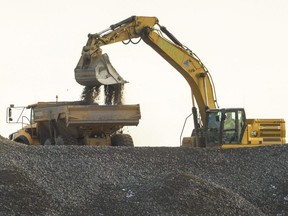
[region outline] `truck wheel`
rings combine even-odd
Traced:
[[[111,142],[112,146],[125,146],[132,147],[134,146],[132,138],[129,134],[116,134],[111,137]]]
[[[21,136],[19,137],[13,141],[20,143],[28,145],[30,145],[29,141],[28,140],[25,136]]]

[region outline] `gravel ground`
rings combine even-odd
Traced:
[[[122,147],[63,146],[24,146],[0,137],[0,215],[100,215],[242,215],[274,215],[281,216],[288,215],[288,145],[256,148],[222,150],[214,149],[153,147],[140,147],[136,148]]]

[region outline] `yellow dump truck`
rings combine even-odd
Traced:
[[[112,146],[134,146],[131,135],[122,133],[124,126],[137,126],[141,117],[139,105],[99,105],[95,103],[88,105],[83,103],[83,101],[75,101],[71,102],[40,102],[24,107],[16,107],[13,105],[7,108],[7,123],[21,123],[23,128],[9,136],[9,139],[28,145],[89,145]],[[29,118],[25,116],[25,111],[30,110],[30,116]],[[17,110],[19,113],[16,117],[13,115]]]

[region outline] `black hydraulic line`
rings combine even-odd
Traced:
[[[199,127],[197,115],[197,109],[194,105],[194,107],[192,107],[192,111],[193,117],[194,126],[196,137],[195,135],[196,139],[196,145],[198,148],[199,144]]]
[[[122,26],[122,25],[130,22],[135,21],[136,17],[137,16],[132,16],[124,20],[110,26],[111,29],[113,30],[117,28],[118,27]]]
[[[138,41],[135,42],[133,41],[132,40],[131,34],[128,32],[129,37],[128,42],[123,41],[121,42],[125,45],[129,45],[127,44],[131,43],[135,45],[141,42],[142,38],[140,37]]]
[[[180,147],[182,142],[182,136],[184,131],[185,125],[186,127],[186,123],[188,119],[189,117],[190,119],[190,116],[194,113],[190,113],[192,114],[189,114],[186,118],[184,122],[180,136]]]
[[[182,47],[183,47],[183,45],[172,33],[168,31],[166,27],[159,25],[161,31],[167,35],[174,43]]]

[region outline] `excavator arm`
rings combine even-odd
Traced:
[[[160,31],[156,31],[152,29],[148,29],[141,35],[142,39],[158,53],[168,62],[185,78],[189,85],[191,89],[192,95],[192,101],[196,98],[203,125],[206,121],[206,113],[205,113],[207,109],[215,109],[217,105],[216,102],[213,83],[210,75],[208,71],[197,56],[190,50],[184,46],[170,33],[164,27],[160,26]],[[166,33],[170,40],[166,39],[162,35],[163,29],[164,28]],[[193,106],[194,108],[194,101]]]
[[[132,38],[139,38],[143,29],[147,27],[151,28],[158,22],[157,18],[153,17],[140,17],[132,16],[118,23],[112,25],[107,29],[95,34],[89,34],[87,43],[83,48],[81,57],[75,69],[75,78],[78,83],[85,86],[106,85],[110,85],[118,83],[125,83],[126,81],[119,75],[110,62],[109,58],[107,54],[102,55],[102,51],[100,47],[111,44],[127,40],[131,41]]]
[[[101,47],[113,43],[129,41],[134,38],[138,38],[143,39],[144,42],[150,46],[175,68],[186,80],[191,87],[193,108],[195,105],[194,99],[195,99],[199,108],[202,124],[205,125],[206,121],[206,110],[217,108],[217,103],[213,83],[209,72],[197,56],[189,49],[183,45],[164,27],[160,25],[156,17],[139,17],[133,16],[120,22],[110,26],[109,28],[95,34],[89,34],[87,44],[83,48],[81,57],[75,69],[75,78],[78,83],[85,86],[108,85],[126,82],[116,71],[111,64],[107,55],[102,53]],[[164,34],[169,38],[164,38]]]

